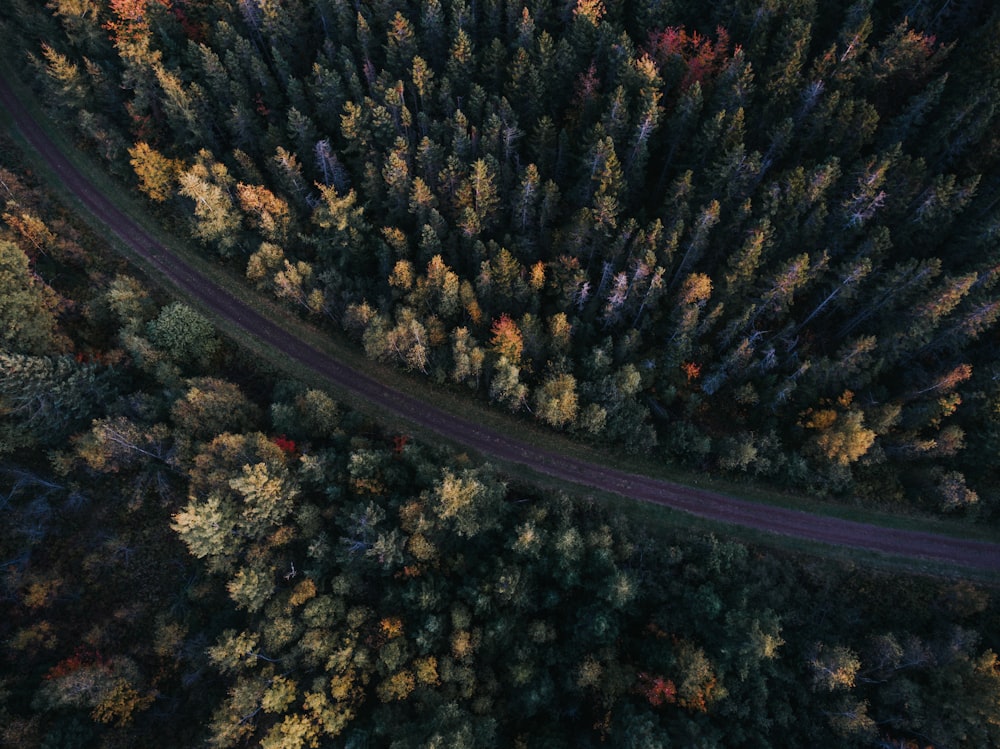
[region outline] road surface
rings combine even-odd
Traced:
[[[544,450],[441,410],[412,395],[388,387],[298,339],[256,309],[206,279],[130,219],[78,171],[36,123],[6,81],[0,75],[0,102],[24,137],[89,212],[174,286],[179,294],[192,299],[285,356],[313,370],[335,386],[370,401],[404,419],[468,447],[485,456],[520,465],[564,481],[666,506],[711,520],[827,544],[862,549],[915,560],[954,565],[989,572],[1000,572],[1000,545],[923,532],[893,529],[751,502],[710,491],[635,475]]]

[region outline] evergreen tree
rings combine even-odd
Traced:
[[[94,364],[81,364],[67,357],[48,357],[0,352],[0,405],[5,419],[11,420],[43,444],[50,445],[63,439],[98,414],[114,393],[113,373]]]

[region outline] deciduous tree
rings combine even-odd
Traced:
[[[182,160],[167,158],[144,141],[140,141],[128,150],[131,157],[130,163],[139,181],[140,189],[152,200],[156,202],[164,202],[173,196],[178,179],[184,168]]]
[[[58,330],[56,314],[60,301],[58,295],[33,272],[27,255],[14,243],[0,240],[0,341],[7,351],[31,354],[55,353],[66,348],[68,343]]]
[[[535,390],[533,395],[535,407],[534,412],[537,418],[557,428],[561,428],[574,424],[577,414],[578,408],[575,378],[570,374],[563,373],[550,376]]]

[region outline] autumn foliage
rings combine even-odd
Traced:
[[[520,361],[524,346],[523,336],[516,322],[508,314],[504,314],[494,321],[491,330],[492,335],[491,344],[498,355],[505,357],[510,361],[515,363]]]
[[[298,449],[295,441],[286,437],[283,433],[282,435],[276,436],[272,438],[272,442],[281,450],[288,455],[295,455]]]
[[[662,30],[650,32],[645,48],[648,54],[662,69],[676,62],[683,63],[684,73],[680,83],[681,91],[685,90],[696,82],[702,82],[715,76],[722,68],[730,55],[730,40],[728,32],[722,27],[717,28],[714,43],[709,37],[701,35],[696,31],[688,32],[684,27],[668,27]]]
[[[652,706],[657,707],[667,704],[674,704],[677,700],[677,690],[674,682],[661,676],[651,676],[645,672],[639,672],[638,677],[638,690],[648,701]]]
[[[695,362],[683,362],[681,368],[689,384],[697,380],[701,373],[701,366]]]
[[[65,658],[47,671],[44,677],[47,680],[55,680],[69,675],[82,668],[105,667],[107,662],[100,652],[84,646],[78,646],[72,655]]]
[[[854,504],[953,514],[987,527],[1000,519],[1000,385],[996,368],[999,314],[1000,10],[985,0],[838,3],[834,0],[504,3],[432,0],[413,3],[271,0],[6,0],[0,36],[66,132],[142,195],[165,224],[327,332],[347,331],[370,357],[580,438],[615,464],[619,448],[672,471],[721,472]],[[21,141],[0,150],[0,599],[0,746],[400,746],[871,746],[917,740],[960,749],[1000,745],[995,595],[931,580],[797,559],[655,522],[635,529],[621,509],[532,488],[531,477],[497,471],[364,417],[277,370],[258,371],[191,308],[163,302],[115,261],[48,198],[32,197],[13,166]],[[813,640],[835,657],[808,659]]]

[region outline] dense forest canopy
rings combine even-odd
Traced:
[[[996,521],[1000,391],[995,355],[998,298],[1000,13],[984,0],[839,3],[823,0],[513,3],[449,0],[410,3],[262,0],[4,0],[0,29],[35,71],[49,102],[121,179],[143,191],[160,218],[305,315],[356,338],[368,354],[588,439],[683,463],[898,507]],[[267,367],[227,341],[192,307],[158,297],[36,183],[11,141],[0,137],[0,592],[0,745],[21,747],[234,746],[288,747],[979,747],[1000,745],[1000,605],[991,589],[853,568],[676,530],[652,535],[594,502],[536,489],[459,453],[408,438]]]
[[[6,11],[49,91],[94,149],[212,252],[302,312],[356,337],[369,355],[446,383],[468,386],[499,406],[596,440],[679,462],[901,508],[995,517],[998,398],[995,340],[1000,214],[997,13],[987,2],[680,2],[476,2],[364,3],[255,0],[51,0],[44,11],[18,0]]]
[[[964,582],[907,577],[784,555],[680,529],[651,535],[596,503],[526,486],[464,455],[413,440],[340,405],[325,393],[270,371],[220,337],[202,316],[185,304],[159,299],[39,187],[0,137],[2,281],[31,315],[6,314],[0,365],[0,599],[0,745],[14,747],[428,747],[655,747],[920,746],[979,748],[1000,743],[1000,609],[994,592]]]

